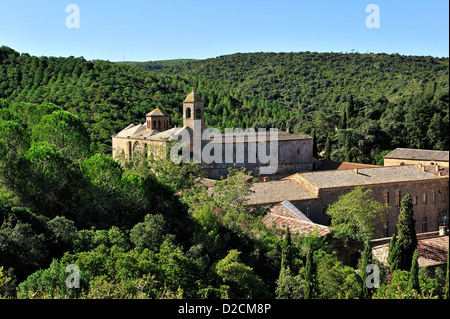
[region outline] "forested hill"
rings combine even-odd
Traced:
[[[118,62],[119,64],[133,66],[138,66],[145,69],[149,71],[154,71],[179,65],[183,64],[188,62],[195,61],[194,59],[174,59],[172,60],[148,61],[149,62],[136,62],[130,61]]]
[[[212,81],[208,83],[200,83],[197,77],[184,77],[151,73],[137,67],[98,60],[88,61],[81,57],[77,58],[73,57],[64,58],[60,57],[35,57],[25,53],[21,54],[3,45],[0,49],[0,98],[11,102],[46,103],[53,103],[78,116],[86,125],[91,135],[92,140],[100,145],[100,150],[110,154],[111,136],[130,124],[145,121],[145,114],[157,107],[161,108],[171,114],[171,122],[178,126],[182,124],[182,102],[188,93],[194,88],[203,96],[222,100],[226,96],[230,99],[229,90],[216,85],[211,85]]]
[[[203,60],[196,60],[169,64],[162,60],[159,66],[157,62],[140,64],[142,67],[172,74],[203,76],[210,80],[216,80],[225,81],[231,88],[236,89],[246,97],[255,96],[259,98],[278,102],[295,109],[299,108],[314,109],[328,106],[333,107],[344,105],[351,93],[356,98],[371,98],[386,97],[390,102],[406,94],[415,94],[424,91],[447,91],[449,82],[449,58],[441,58],[379,54],[358,54],[299,52],[301,53],[241,53]]]
[[[86,125],[97,151],[110,154],[111,136],[131,123],[143,122],[146,112],[158,107],[168,112],[174,125],[182,125],[181,111],[183,98],[194,88],[205,103],[205,119],[208,126],[223,129],[229,127],[276,127],[280,129],[317,135],[319,152],[323,151],[328,136],[331,144],[329,157],[338,160],[348,159],[368,163],[375,162],[382,152],[398,147],[448,149],[449,116],[448,111],[448,58],[439,58],[378,54],[300,53],[260,53],[236,54],[203,60],[175,60],[144,63],[115,63],[104,61],[88,61],[83,58],[34,57],[25,53],[21,54],[7,47],[0,47],[0,98],[12,102],[53,103],[78,116]]]
[[[424,56],[404,56],[397,54],[324,53],[302,52],[297,53],[240,53],[203,60],[179,60],[175,63],[157,62],[134,64],[148,70],[155,70],[159,73],[203,77],[208,81],[217,81],[225,84],[242,100],[242,107],[233,109],[227,107],[225,102],[216,103],[213,109],[213,116],[221,113],[239,120],[248,117],[255,121],[252,125],[258,127],[277,127],[297,132],[316,133],[320,151],[325,149],[326,138],[330,135],[331,151],[330,157],[337,160],[353,160],[376,163],[382,152],[397,147],[406,147],[449,150],[448,134],[449,128],[448,104],[449,82],[449,59]]]

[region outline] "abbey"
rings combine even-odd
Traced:
[[[313,157],[313,138],[305,134],[291,134],[287,132],[270,131],[266,132],[237,129],[230,129],[222,133],[212,128],[208,128],[204,121],[204,106],[200,96],[192,91],[183,102],[183,127],[171,127],[170,115],[158,108],[147,114],[145,124],[131,124],[116,134],[112,136],[113,157],[117,157],[121,154],[126,158],[141,155],[146,149],[147,155],[168,156],[167,150],[170,143],[179,142],[184,145],[179,150],[183,158],[199,163],[206,171],[209,178],[218,178],[227,174],[229,167],[244,168],[253,175],[312,171],[315,159]]]

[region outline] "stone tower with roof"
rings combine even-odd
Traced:
[[[157,107],[156,109],[146,114],[146,128],[150,130],[154,130],[163,131],[168,130],[170,127],[170,115],[167,113],[163,111],[158,108]]]
[[[186,98],[183,102],[183,127],[189,127],[193,131],[199,128],[202,133],[206,128],[204,121],[204,104],[199,95],[192,91]]]

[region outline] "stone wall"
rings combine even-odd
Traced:
[[[134,139],[119,137],[113,137],[112,139],[113,159],[121,155],[126,158],[130,158],[133,153],[137,151],[141,152],[147,147],[148,155],[154,154],[156,156],[163,156],[166,154],[165,149],[166,151],[167,141],[157,141],[141,139]]]
[[[425,216],[427,223],[427,228],[425,232],[439,231],[439,213],[446,212],[448,217],[449,180],[447,176],[435,179],[420,181],[410,181],[399,183],[391,183],[375,184],[368,186],[372,189],[377,200],[384,203],[386,199],[387,193],[389,193],[389,210],[386,216],[386,221],[389,224],[376,224],[377,230],[375,237],[378,238],[391,236],[396,230],[396,226],[400,209],[396,199],[399,194],[401,199],[407,194],[411,194],[413,199],[414,216],[416,221],[416,233],[423,233],[422,222]],[[327,207],[338,200],[339,196],[343,195],[354,189],[354,187],[340,187],[338,188],[320,189],[318,198],[312,199],[293,201],[291,202],[314,222],[326,225],[329,225],[329,218],[326,212]],[[427,194],[426,203],[424,203],[424,194]],[[387,225],[387,232],[383,231]]]
[[[211,143],[216,146],[216,151],[221,152],[220,163],[202,163],[202,165],[207,172],[209,178],[218,178],[227,174],[228,168],[232,167],[241,168],[243,167],[254,176],[264,173],[260,168],[272,165],[277,167],[273,174],[303,172],[307,172],[313,170],[312,144],[313,145],[312,139],[294,139],[290,140],[283,140],[277,141],[277,150],[278,156],[275,161],[271,160],[267,163],[262,163],[259,154],[258,144],[256,143],[251,146],[247,142],[243,143]],[[266,155],[269,156],[271,153],[271,144],[268,140],[265,144]],[[236,157],[237,151],[244,154],[243,160]],[[232,163],[227,157],[227,152],[232,154]],[[253,158],[249,157],[249,150],[252,154],[256,154]]]
[[[418,160],[399,159],[385,158],[384,159],[384,166],[389,166],[410,165],[419,165],[419,164],[427,166],[432,165],[438,165],[444,167],[449,167],[449,162],[447,161],[438,161]]]

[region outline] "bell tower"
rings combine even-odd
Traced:
[[[186,98],[183,102],[183,126],[191,128],[194,132],[196,129],[200,129],[202,133],[206,127],[204,123],[204,104],[199,95],[192,91]]]

